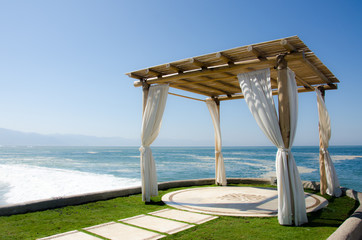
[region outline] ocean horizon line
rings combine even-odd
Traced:
[[[142,145],[0,145],[0,149],[2,147],[139,147]],[[185,147],[189,148],[206,147],[215,147],[212,145],[160,145],[151,145],[151,147],[178,147],[182,148]],[[276,146],[270,145],[224,145],[221,147],[225,148],[230,147],[264,147],[277,148]],[[342,145],[344,144],[339,144],[337,145],[330,145],[329,148],[332,147],[362,147],[362,144],[350,144]],[[292,148],[297,147],[320,147],[317,145],[293,145]]]

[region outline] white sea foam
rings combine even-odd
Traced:
[[[297,166],[298,170],[300,174],[307,173],[311,173],[315,171],[317,171],[317,169],[307,168],[308,167]],[[276,177],[276,171],[274,170],[275,171],[270,171],[265,173],[260,176],[264,178]]]
[[[192,154],[184,154],[182,155],[187,156],[191,158],[191,159],[195,159],[203,161],[206,161],[215,160],[215,158],[213,155],[212,157],[208,156],[203,156]]]
[[[122,178],[116,177],[112,175],[89,173],[77,171],[42,167],[26,165],[4,165],[0,164],[0,175],[2,179],[2,184],[7,186],[7,192],[2,192],[1,196],[0,203],[5,204],[11,204],[50,198],[93,192],[137,186],[141,184],[140,179]]]
[[[267,178],[276,177],[276,172],[274,171],[271,171],[267,172],[261,175],[262,178]]]
[[[301,166],[297,166],[299,173],[302,173],[300,174],[305,173],[311,173],[315,171],[317,171],[317,169],[314,169],[306,167]]]
[[[359,158],[362,158],[362,156],[354,155],[332,155],[331,157],[333,161],[337,161],[352,160]]]

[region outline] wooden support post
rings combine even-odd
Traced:
[[[220,152],[218,152],[216,151],[216,147],[218,143],[218,141],[216,133],[216,128],[215,130],[215,184],[217,185],[221,185],[221,184],[217,182],[218,167],[219,163],[218,164],[219,160]],[[217,107],[218,120],[220,123],[220,100],[219,102],[218,98],[213,98],[214,102],[215,102]]]
[[[325,163],[324,154],[322,150],[322,149],[326,148],[323,145],[323,143],[321,135],[321,129],[319,124],[319,148],[320,146],[319,155],[320,173],[320,192],[322,195],[326,194],[327,186],[327,182],[325,168]],[[323,100],[324,102],[325,100],[325,92],[324,88],[319,88],[319,91],[320,89]]]
[[[290,144],[290,106],[288,88],[289,87],[287,62],[284,57],[286,55],[279,55],[277,58],[278,82],[278,96],[279,118],[279,124],[285,148],[289,148]],[[295,210],[293,194],[293,189],[290,189],[291,210],[294,215]],[[289,169],[289,156],[287,156],[287,169]],[[288,181],[291,183],[290,175],[288,170]],[[292,184],[289,185],[292,187]]]
[[[278,96],[279,118],[279,123],[284,144],[285,148],[289,148],[290,138],[290,107],[289,100],[288,85],[287,62],[284,58],[284,55],[279,55],[277,59],[278,69]]]
[[[146,107],[147,101],[149,90],[150,85],[144,80],[142,80],[142,84],[143,96],[143,104],[142,108],[143,106],[142,113],[144,114],[145,109]]]

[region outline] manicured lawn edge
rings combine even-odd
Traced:
[[[48,236],[73,230],[81,230],[86,227],[147,213],[167,208],[161,200],[162,195],[172,191],[183,189],[192,186],[194,180],[190,180],[186,183],[191,186],[180,187],[181,181],[174,183],[166,183],[160,184],[160,196],[152,199],[151,203],[148,204],[142,203],[140,194],[132,195],[125,197],[120,197],[105,201],[92,202],[75,206],[70,206],[48,210],[16,215],[0,217],[0,239],[34,239]],[[228,238],[245,239],[277,239],[288,238],[305,239],[305,237],[312,239],[325,239],[330,235],[342,224],[345,219],[349,217],[358,206],[358,202],[348,197],[334,198],[328,196],[324,196],[330,203],[326,208],[314,213],[308,214],[309,223],[300,227],[292,227],[280,226],[276,218],[254,218],[232,217],[223,217],[182,232],[167,237],[166,239],[224,239]],[[268,187],[272,187],[270,179],[268,185],[259,179],[259,184],[254,184],[251,186]],[[213,179],[203,179],[203,183],[214,183]],[[163,190],[171,186],[177,186],[171,189]],[[305,191],[315,193],[312,189]],[[231,186],[233,181],[229,181]],[[246,185],[241,186],[250,186],[250,184]]]

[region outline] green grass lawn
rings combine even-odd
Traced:
[[[73,230],[80,230],[83,228],[91,226],[151,212],[167,208],[160,199],[162,195],[172,191],[179,190],[185,188],[175,188],[164,191],[160,191],[160,196],[152,199],[152,203],[148,204],[143,203],[140,194],[103,201],[31,213],[0,217],[0,239],[34,239],[48,236]],[[314,213],[308,214],[309,223],[300,227],[280,226],[276,217],[268,218],[232,217],[221,216],[217,219],[167,237],[163,239],[325,239],[334,232],[343,221],[351,215],[358,205],[358,202],[345,196],[338,198],[334,198],[327,196],[323,196],[329,201],[329,205],[325,208]],[[241,184],[239,186],[251,186]]]

